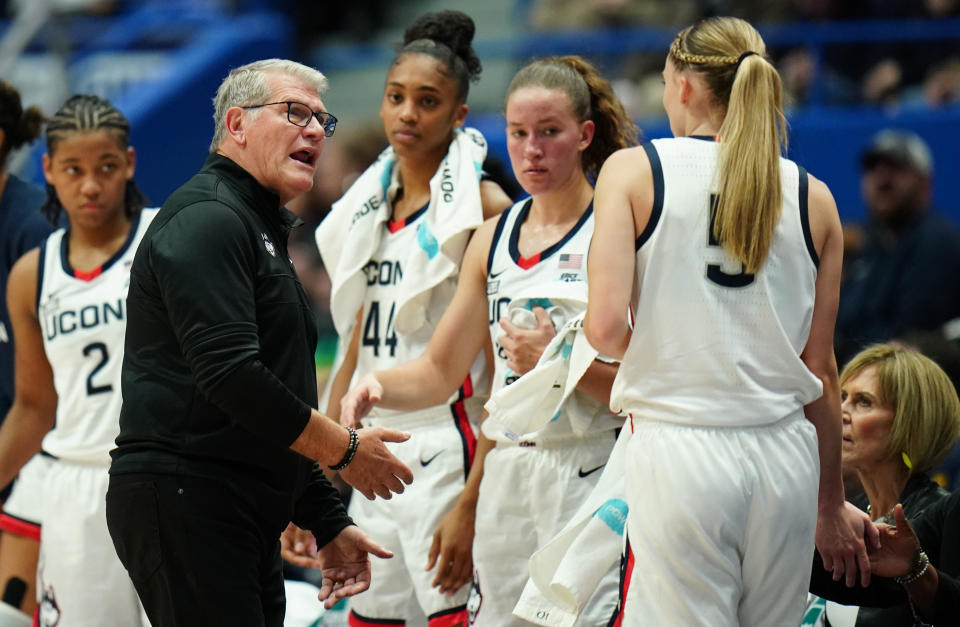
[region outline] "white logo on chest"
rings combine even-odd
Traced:
[[[265,233],[261,233],[262,238],[264,243],[265,250],[272,256],[276,257],[276,250],[273,244]]]

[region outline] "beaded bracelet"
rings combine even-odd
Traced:
[[[339,471],[346,467],[353,459],[358,448],[359,440],[357,432],[352,428],[346,427],[350,435],[349,443],[346,451],[342,459],[336,464],[328,467],[332,470]]]
[[[894,577],[894,580],[901,585],[908,585],[913,583],[920,579],[926,572],[930,565],[929,557],[922,549],[918,555],[916,562],[911,570],[907,573],[901,576]]]

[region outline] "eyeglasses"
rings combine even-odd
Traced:
[[[240,108],[247,109],[254,109],[272,105],[283,104],[287,106],[287,118],[289,122],[299,127],[306,127],[309,125],[311,118],[315,117],[323,129],[326,137],[330,137],[334,134],[338,120],[333,114],[323,111],[314,111],[309,107],[302,103],[294,101],[280,101],[257,105],[243,106]]]

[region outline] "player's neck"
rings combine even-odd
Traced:
[[[87,229],[71,226],[69,233],[68,249],[69,253],[69,262],[71,267],[83,271],[89,271],[103,264],[122,248],[128,237],[132,222],[125,216],[123,219],[94,229]]]
[[[392,212],[392,220],[401,221],[430,201],[430,182],[444,156],[441,155],[439,159],[419,159],[401,158],[398,162],[399,171],[398,176],[402,190],[400,195],[393,201]]]
[[[534,196],[530,212],[527,218],[527,223],[544,225],[563,224],[578,220],[593,199],[593,189],[584,175],[570,179],[568,183],[557,188]]]
[[[400,156],[397,161],[400,181],[408,192],[416,192],[429,191],[429,183],[437,171],[446,154],[446,149],[436,151],[432,154],[419,154],[415,156]]]

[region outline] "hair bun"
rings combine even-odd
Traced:
[[[46,119],[39,106],[33,105],[24,110],[19,124],[16,130],[16,136],[15,145],[18,147],[26,143],[32,142],[40,136]]]
[[[475,25],[471,17],[462,12],[454,10],[446,10],[425,14],[404,31],[403,46],[417,40],[426,39],[443,44],[449,48],[454,54],[465,62],[470,78],[473,79],[479,75],[481,70],[481,63],[472,47],[472,42],[475,32]]]

